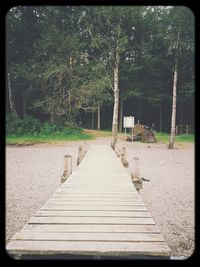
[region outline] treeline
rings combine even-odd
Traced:
[[[175,57],[178,56],[177,80],[177,100],[180,105],[180,111],[184,114],[183,104],[194,97],[194,14],[186,7],[174,6],[50,6],[19,6],[11,8],[6,17],[7,101],[7,111],[20,118],[30,114],[42,121],[47,121],[61,126],[65,122],[78,124],[84,127],[88,125],[86,118],[94,120],[94,112],[97,118],[97,128],[101,128],[101,121],[106,120],[108,114],[101,115],[101,111],[106,109],[112,111],[113,105],[115,109],[112,119],[113,126],[122,129],[122,117],[125,107],[137,101],[137,120],[141,118],[142,105],[147,105],[158,108],[159,118],[159,130],[162,131],[163,126],[162,122],[166,109],[171,111],[175,65]],[[177,56],[177,37],[179,31],[179,44]]]

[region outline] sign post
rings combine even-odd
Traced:
[[[132,129],[131,133],[132,131],[132,143],[133,141],[133,135],[134,121],[134,117],[132,116],[128,116],[124,117],[123,123],[123,127],[125,128],[125,142],[126,140],[126,128],[131,128]]]

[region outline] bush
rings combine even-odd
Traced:
[[[6,119],[6,134],[15,134],[19,135],[28,134],[32,134],[36,135],[40,132],[41,124],[39,121],[31,116],[25,116],[23,119],[19,118],[12,114],[7,114]]]
[[[32,134],[36,135],[40,132],[41,124],[39,121],[31,116],[27,116],[25,117],[21,120],[20,121],[21,129],[24,131],[19,134]]]
[[[49,135],[57,133],[60,133],[61,129],[59,128],[62,128],[55,125],[51,124],[47,122],[45,123],[41,126],[40,134],[45,135]]]
[[[59,134],[64,135],[75,135],[75,136],[83,133],[82,129],[77,127],[71,122],[65,122],[65,125],[56,125],[48,123],[49,122],[43,123],[39,122],[39,121],[31,116],[27,116],[22,119],[17,117],[12,114],[7,114],[6,119],[6,134],[9,135],[16,135],[20,136],[25,135],[55,135]]]
[[[63,130],[63,134],[70,135],[76,134],[75,135],[83,132],[84,131],[80,128],[74,127],[65,127]]]

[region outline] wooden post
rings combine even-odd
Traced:
[[[68,154],[64,156],[64,160],[63,164],[64,170],[63,175],[61,177],[61,183],[63,183],[68,177],[72,172],[72,159],[71,155],[68,155]]]
[[[132,143],[133,141],[133,126],[132,128]]]
[[[98,101],[97,114],[97,129],[100,130],[100,104]]]
[[[79,165],[82,159],[82,156],[83,150],[82,146],[79,146],[78,149],[78,153],[77,166]]]
[[[87,142],[84,142],[83,147],[84,153],[84,157],[87,152],[88,150],[88,147]]]
[[[138,157],[134,157],[133,160],[133,171],[132,169],[133,178],[139,178],[140,177],[139,162],[139,158]]]
[[[126,156],[126,148],[124,147],[122,147],[121,159],[122,165]]]
[[[142,185],[143,183],[141,179],[140,178],[139,160],[139,158],[138,157],[134,157],[133,160],[132,170],[131,175],[132,181],[137,191],[139,192],[140,189],[142,189]]]
[[[127,159],[126,158],[126,149],[124,146],[122,149],[121,157],[121,161],[125,168],[128,168],[129,164]]]
[[[87,146],[85,143],[83,146],[79,146],[78,151],[77,166],[79,165],[87,152]]]
[[[118,143],[117,142],[115,151],[117,155],[117,157],[120,157],[120,149]]]

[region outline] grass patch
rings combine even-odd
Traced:
[[[160,132],[155,132],[156,139],[159,143],[160,142],[166,143],[169,142],[169,134],[168,133]]]
[[[62,141],[60,142],[67,141],[87,140],[93,139],[92,135],[88,134],[83,131],[81,132],[79,132],[71,134],[66,134],[62,133],[45,135],[40,134],[33,136],[35,135],[11,135],[7,135],[6,138],[6,144],[9,145],[29,145],[41,143],[52,143]]]
[[[109,137],[112,135],[112,131],[97,130],[74,128],[67,128],[66,127],[65,132],[55,133],[47,134],[49,133],[38,134],[36,135],[32,134],[18,135],[14,134],[10,134],[6,136],[6,144],[9,145],[30,145],[42,143],[51,143],[69,141],[89,140],[94,139],[100,137]]]
[[[182,135],[177,135],[175,139],[175,142],[190,142],[194,143],[194,134],[180,134]],[[156,132],[155,135],[156,133],[156,138],[158,142],[168,143],[169,141],[169,137],[171,136],[167,133],[161,132]]]
[[[112,136],[112,133],[110,129],[110,131],[108,130],[96,130],[88,129],[84,129],[84,131],[85,133],[90,135],[95,138],[100,137],[108,137]]]
[[[175,140],[178,142],[190,142],[194,143],[194,134],[180,134],[182,135],[177,135]]]

